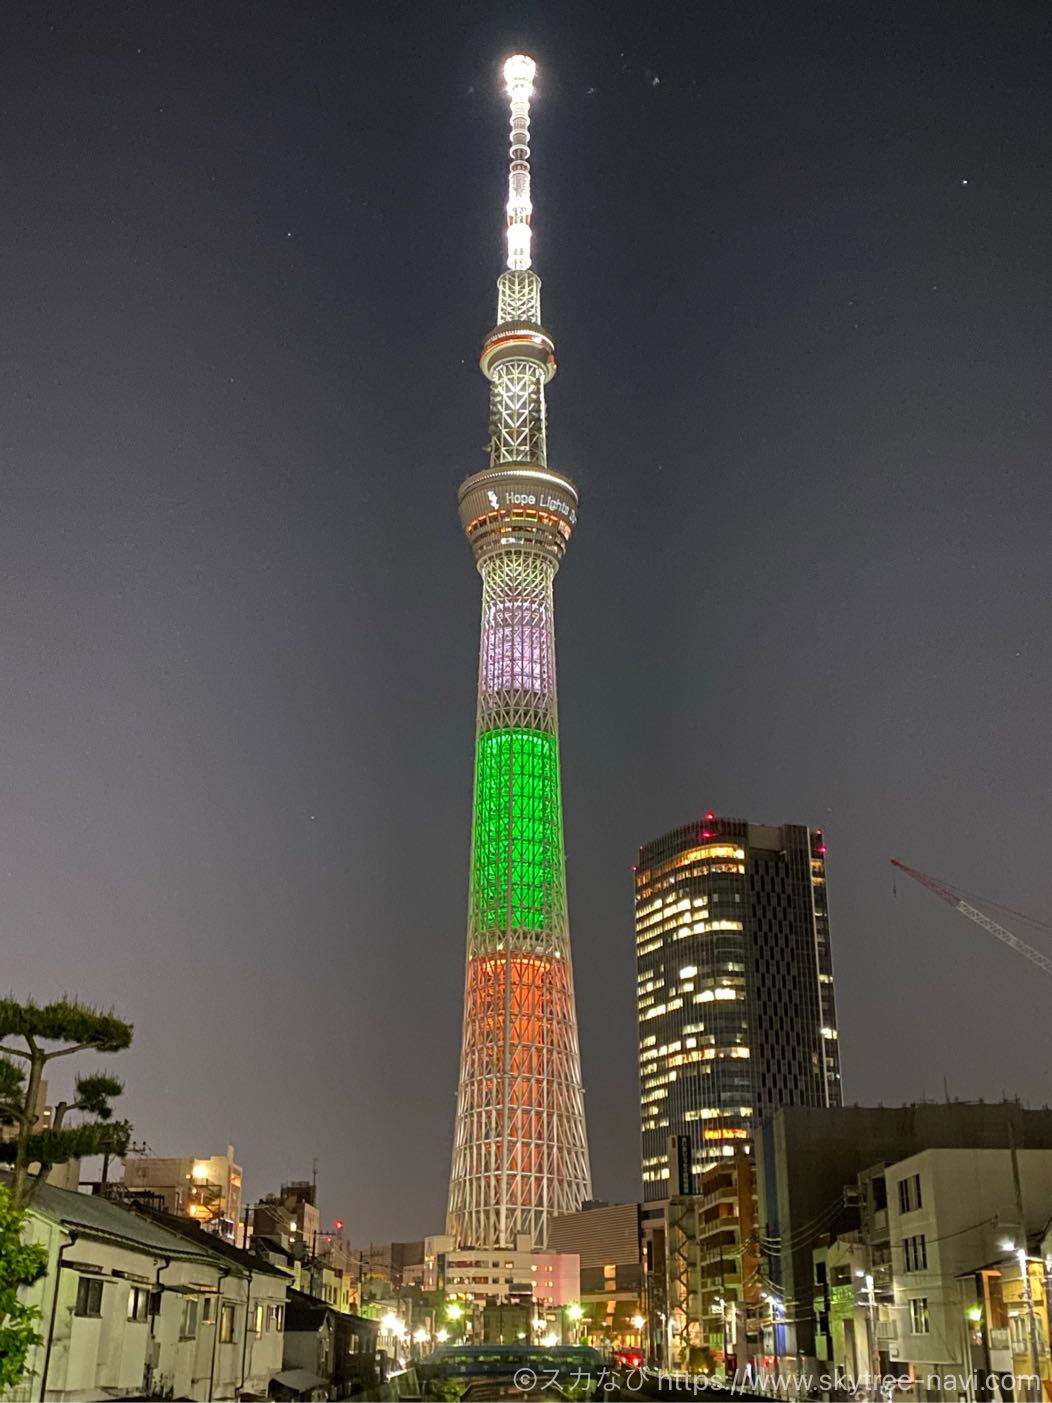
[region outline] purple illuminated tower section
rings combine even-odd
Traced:
[[[484,343],[480,366],[490,382],[490,465],[464,482],[459,493],[460,518],[482,576],[482,610],[463,1038],[447,1229],[462,1247],[512,1247],[522,1234],[544,1247],[549,1215],[575,1211],[591,1194],[567,913],[556,690],[553,581],[576,522],[577,494],[572,481],[547,466],[545,387],[555,372],[554,346],[540,319],[540,280],[531,268],[529,105],[536,64],[520,54],[505,64],[511,123],[506,270],[499,276],[497,324]]]

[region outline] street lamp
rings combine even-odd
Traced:
[[[772,1352],[775,1362],[775,1372],[778,1373],[780,1355],[778,1334],[779,1314],[782,1310],[782,1302],[776,1295],[766,1292],[761,1292],[761,1297],[767,1304],[770,1314]]]
[[[723,1360],[722,1365],[725,1377],[727,1372],[727,1300],[721,1295],[713,1299],[712,1314],[718,1314],[721,1318],[721,1341]]]
[[[878,1394],[880,1370],[879,1342],[876,1321],[876,1304],[874,1284],[874,1276],[870,1273],[865,1273],[863,1278],[867,1296],[867,1321],[870,1344],[871,1364],[873,1371],[873,1388],[874,1398]]]
[[[578,1303],[573,1303],[566,1308],[566,1314],[573,1327],[573,1343],[577,1344],[578,1338],[579,1324],[585,1313],[583,1307]]]
[[[1028,1320],[1029,1353],[1032,1377],[1038,1380],[1037,1387],[1037,1397],[1040,1397],[1040,1350],[1032,1289],[1029,1270],[1029,1262],[1025,1247],[1021,1247],[1016,1253],[1022,1278],[1024,1297]]]
[[[1014,1253],[1019,1264],[1023,1297],[1028,1319],[1028,1349],[1032,1377],[1040,1378],[1040,1368],[1039,1359],[1040,1351],[1028,1263],[1029,1259],[1024,1246],[1017,1249],[1015,1240],[1006,1238],[1000,1244],[1002,1250],[1007,1253]],[[1040,1397],[1040,1381],[1037,1388]]]

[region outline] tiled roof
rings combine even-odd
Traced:
[[[161,1256],[205,1260],[211,1255],[208,1247],[194,1244],[150,1219],[101,1197],[65,1190],[45,1183],[38,1188],[28,1209],[79,1234],[115,1241],[142,1248]]]
[[[136,1211],[136,1217],[140,1211],[147,1220],[164,1230],[185,1240],[186,1245],[196,1246],[200,1251],[212,1253],[241,1268],[241,1272],[272,1276],[288,1281],[291,1275],[254,1253],[248,1252],[209,1232],[189,1218],[177,1217],[156,1209],[142,1207]]]

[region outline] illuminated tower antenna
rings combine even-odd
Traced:
[[[545,386],[555,373],[554,342],[540,323],[540,280],[531,267],[529,104],[536,67],[529,57],[515,54],[504,66],[511,116],[506,270],[498,278],[498,323],[485,340],[480,364],[490,383],[490,465],[461,484],[459,515],[482,577],[482,611],[463,1037],[447,1228],[461,1246],[512,1247],[523,1233],[537,1246],[546,1246],[548,1216],[577,1210],[591,1192],[567,913],[555,668],[553,580],[576,522],[577,492],[571,480],[547,467]]]
[[[506,62],[504,74],[510,99],[511,125],[509,160],[509,193],[507,207],[507,268],[514,270],[530,269],[531,227],[532,204],[530,195],[529,138],[529,103],[536,66],[532,59],[524,55],[515,55]]]

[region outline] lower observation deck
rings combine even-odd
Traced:
[[[472,546],[477,562],[503,548],[534,549],[547,553],[559,563],[577,521],[578,496],[576,488],[570,479],[543,467],[527,464],[503,464],[492,466],[466,480],[461,486],[458,499],[461,524]]]

